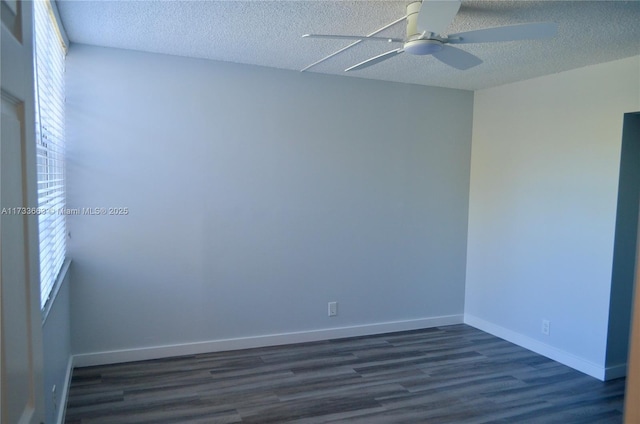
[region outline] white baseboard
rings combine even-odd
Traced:
[[[626,371],[626,364],[613,367],[609,369],[587,360],[529,337],[468,314],[464,314],[464,322],[469,325],[537,353],[598,379],[602,381],[623,376]]]
[[[80,367],[118,363],[194,354],[271,346],[361,336],[420,329],[463,323],[463,314],[453,315],[410,320],[380,323],[345,327],[286,333],[218,340],[180,344],[128,349],[100,352],[77,354],[73,356],[73,366]]]
[[[610,366],[605,369],[605,373],[604,380],[606,381],[618,378],[625,377],[627,374],[627,363],[622,363],[624,364],[619,364],[615,366]]]
[[[56,424],[64,424],[65,420],[66,408],[68,401],[68,396],[71,382],[72,374],[74,367],[74,357],[70,356],[69,358],[65,375],[65,381],[61,391],[60,390],[61,395],[58,401],[58,413],[56,419]]]

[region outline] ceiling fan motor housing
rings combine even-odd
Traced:
[[[411,2],[407,7],[407,22],[406,41],[403,47],[404,52],[414,55],[429,55],[441,51],[443,47],[443,43],[440,40],[436,39],[423,38],[423,34],[418,31],[417,25],[418,15],[421,9],[422,3],[421,1]],[[429,33],[429,37],[433,34]]]

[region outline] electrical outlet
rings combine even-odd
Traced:
[[[335,302],[329,302],[328,305],[328,315],[329,317],[336,316],[337,314],[337,302],[333,301]]]
[[[545,319],[542,320],[542,325],[541,332],[545,335],[550,335],[550,321]]]

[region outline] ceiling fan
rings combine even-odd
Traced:
[[[362,69],[381,62],[403,53],[415,55],[429,55],[454,68],[461,70],[465,70],[481,64],[482,60],[474,55],[458,48],[452,46],[452,44],[465,44],[543,39],[555,36],[557,29],[557,24],[551,22],[518,24],[514,25],[482,29],[446,35],[442,35],[455,17],[462,3],[460,0],[426,0],[411,2],[407,7],[407,16],[369,35],[342,35],[320,34],[304,34],[303,38],[340,39],[362,41],[373,41],[393,43],[403,43],[402,47],[375,56],[348,68],[344,71],[353,71]],[[374,36],[379,32],[404,19],[407,25],[405,39],[391,38]],[[314,65],[336,54],[333,54],[310,66]]]

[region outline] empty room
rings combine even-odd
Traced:
[[[640,325],[634,315],[640,189],[640,1],[147,1],[2,0],[1,301],[2,423],[510,423],[640,423]]]

